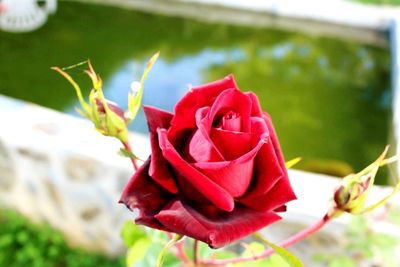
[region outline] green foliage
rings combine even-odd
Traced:
[[[344,239],[344,251],[348,252],[338,255],[334,253],[323,253],[315,255],[314,259],[317,261],[326,263],[328,267],[351,267],[362,266],[373,263],[377,266],[388,267],[394,267],[399,266],[400,262],[396,254],[396,248],[399,244],[399,240],[391,236],[373,231],[370,225],[371,222],[364,216],[353,216],[347,230],[347,233]]]
[[[195,73],[195,80],[186,81],[191,83],[213,81],[233,72],[241,89],[255,91],[259,97],[263,107],[272,117],[286,158],[304,157],[295,168],[308,169],[327,173],[344,175],[353,170],[357,171],[363,167],[365,162],[371,162],[388,142],[391,106],[390,95],[390,55],[388,49],[362,44],[352,41],[310,36],[309,35],[263,28],[246,27],[201,23],[193,20],[149,14],[105,6],[60,1],[57,13],[39,30],[32,33],[16,34],[0,32],[0,51],[1,55],[0,76],[0,93],[61,110],[66,110],[75,103],[74,92],[64,80],[49,70],[52,65],[66,66],[89,58],[96,63],[96,70],[101,73],[105,85],[109,85],[114,73],[133,59],[137,62],[142,62],[155,51],[161,50],[162,58],[160,64],[171,65],[188,62],[200,55],[215,54],[222,59],[214,60]],[[158,78],[151,75],[148,80],[157,95],[169,95],[175,78],[157,83]],[[84,96],[91,86],[78,67],[69,71],[81,85]],[[137,67],[138,74],[123,86],[129,91],[129,83],[140,75],[142,68]],[[182,68],[180,76],[186,76],[185,66],[194,66],[189,63]],[[112,13],[114,20],[105,20]],[[385,183],[384,174],[378,183]],[[120,104],[125,101],[115,99]]]
[[[400,5],[400,0],[355,0],[362,3],[371,4],[388,5]]]
[[[163,252],[165,245],[168,241],[167,236],[163,232],[151,229],[144,230],[145,228],[137,225],[132,221],[128,221],[124,223],[121,232],[121,236],[125,244],[128,248],[126,259],[126,267],[154,267],[157,263],[157,258],[160,253]],[[164,250],[163,267],[175,267],[179,266],[180,261],[172,254],[170,250]]]
[[[24,267],[28,266],[33,267],[114,267],[123,266],[123,259],[110,259],[104,256],[88,252],[78,249],[73,249],[68,247],[62,235],[58,232],[45,225],[38,225],[30,223],[27,219],[16,213],[8,210],[0,210],[0,266],[20,267]]]

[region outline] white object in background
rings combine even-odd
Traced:
[[[0,14],[0,29],[5,31],[14,32],[27,32],[32,31],[41,27],[47,20],[48,15],[54,13],[56,10],[57,4],[56,0],[0,0],[0,5],[2,6]]]

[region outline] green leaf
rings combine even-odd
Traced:
[[[258,254],[264,251],[265,251],[265,246],[262,244],[258,242],[252,242],[249,244],[245,244],[245,249],[240,256],[245,257],[251,257],[256,254]],[[285,267],[288,265],[272,265],[270,262],[270,258],[274,257],[272,256],[265,259],[259,259],[255,261],[237,263],[233,266],[238,267],[257,267],[280,266]],[[228,256],[230,257],[225,257],[228,258],[233,258],[233,256]],[[280,259],[279,255],[278,258]]]
[[[140,239],[136,241],[132,247],[130,247],[127,253],[126,261],[127,267],[132,267],[138,262],[142,260],[145,256],[152,244],[151,240],[145,237]]]
[[[246,244],[245,247],[246,248],[244,252],[242,254],[243,257],[249,257],[259,253],[263,252],[265,249],[264,245],[258,242],[251,242],[250,244]]]
[[[121,232],[121,236],[126,246],[129,247],[133,246],[137,241],[146,237],[147,236],[143,229],[132,221],[125,221],[122,227]]]
[[[138,160],[145,161],[143,160],[138,157],[132,152],[124,148],[120,148],[119,155],[123,156],[124,157],[132,158]]]
[[[267,245],[271,247],[276,253],[284,259],[289,266],[294,267],[304,267],[304,266],[301,261],[287,250],[267,240],[259,234],[257,233],[253,235],[263,242]]]
[[[339,256],[334,259],[329,263],[329,267],[354,267],[358,266],[349,258],[344,256]]]

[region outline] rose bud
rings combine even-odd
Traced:
[[[372,176],[368,175],[357,178],[356,175],[350,175],[344,178],[344,180],[340,186],[335,190],[334,197],[335,209],[350,213],[356,213],[360,211],[364,206],[371,184]]]
[[[107,136],[113,136],[123,141],[127,141],[127,124],[124,115],[124,111],[115,103],[106,99],[102,100],[96,97],[96,94],[93,95],[95,99],[91,100],[92,94],[90,98],[93,108],[92,106],[93,114],[93,121],[97,130],[98,130],[103,134]]]
[[[377,160],[357,174],[351,174],[343,178],[339,187],[335,191],[333,199],[333,205],[331,209],[331,214],[339,215],[344,212],[355,214],[361,214],[372,210],[384,204],[396,193],[400,190],[400,181],[390,194],[374,204],[370,205],[369,207],[365,207],[369,194],[373,187],[374,183],[375,177],[380,167],[394,162],[398,160],[398,155],[385,159],[389,147],[387,146],[384,151]]]
[[[296,198],[289,181],[284,159],[280,147],[270,116],[261,110],[257,96],[251,92],[243,93],[237,88],[232,75],[221,80],[192,88],[176,105],[174,114],[149,106],[144,107],[150,133],[152,154],[132,177],[124,189],[120,201],[130,209],[139,208],[139,214],[136,223],[190,237],[204,242],[215,248],[225,246],[254,232],[280,219],[277,212],[284,211],[286,203]]]

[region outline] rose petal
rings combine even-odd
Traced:
[[[232,211],[234,207],[234,201],[231,195],[224,189],[204,175],[197,170],[187,162],[181,158],[181,157],[167,138],[167,131],[164,129],[158,129],[159,143],[164,156],[179,174],[190,183],[202,194],[219,208],[228,211]]]
[[[218,248],[227,245],[252,233],[280,219],[278,215],[272,212],[259,212],[243,207],[237,207],[232,213],[224,213],[215,218],[209,218],[204,216],[191,207],[178,200],[176,200],[161,211],[156,217],[165,227],[171,231],[197,239],[209,244],[212,248]]]
[[[262,117],[262,111],[259,100],[257,96],[257,95],[252,92],[246,92],[245,94],[251,99],[252,103],[251,116],[258,117]]]
[[[230,164],[225,167],[221,168],[209,168],[211,169],[203,168],[198,168],[199,170],[227,191],[228,191],[231,196],[236,198],[242,196],[247,190],[250,184],[253,170],[253,160],[240,164]]]
[[[198,109],[202,107],[209,106],[213,103],[216,97],[223,91],[230,88],[237,88],[233,75],[229,75],[223,79],[214,82],[199,86],[191,88],[187,94],[176,104],[175,109],[175,115],[171,122],[171,126],[168,132],[168,137],[172,144],[176,147],[182,136],[180,135],[184,135],[187,129],[191,129],[195,127],[196,123],[195,119],[195,115]]]
[[[162,186],[167,190],[172,193],[177,193],[178,189],[173,177],[169,169],[167,161],[163,157],[161,149],[159,148],[158,139],[157,128],[168,128],[171,120],[173,116],[173,114],[166,112],[166,111],[149,106],[144,106],[143,109],[148,123],[152,154],[151,159],[149,170],[149,174],[156,182]]]
[[[278,181],[270,190],[263,195],[254,198],[248,197],[239,200],[239,202],[251,208],[256,210],[265,212],[266,211],[270,211],[278,209],[284,204],[297,198],[296,197],[290,184],[289,180],[287,176],[285,176]]]
[[[134,174],[125,187],[121,196],[119,203],[123,203],[131,210],[138,208],[140,211],[139,217],[135,219],[137,223],[144,224],[161,230],[163,227],[158,221],[154,219],[154,215],[158,213],[165,205],[169,203],[173,196],[156,183],[152,178],[148,176],[148,169],[151,161],[150,157]]]
[[[219,119],[221,119],[227,113],[232,111],[240,115],[242,122],[242,132],[250,132],[250,123],[249,119],[251,114],[252,102],[250,98],[239,90],[235,88],[223,91],[216,99],[211,108],[209,112],[207,121],[214,122]]]
[[[279,164],[286,175],[287,177],[287,171],[285,166],[285,162],[280,146],[276,133],[276,132],[273,126],[272,121],[269,115],[265,112],[262,114],[264,115],[263,117],[266,123],[270,133],[270,137],[272,141]]]
[[[210,107],[205,107],[199,109],[196,113],[196,122],[198,129],[189,139],[188,143],[183,149],[182,154],[184,158],[190,162],[199,162],[220,161],[224,161],[224,158],[220,152],[214,144],[210,138],[209,133],[209,129],[211,126],[206,123],[201,123],[202,119],[208,114]]]
[[[251,133],[237,132],[228,131],[216,128],[212,128],[210,136],[213,143],[222,154],[224,159],[229,160],[233,160],[249,152],[252,148],[252,139],[253,135]]]
[[[241,132],[242,126],[242,120],[240,114],[238,114],[232,111],[230,111],[223,116],[221,124],[221,127],[216,127],[228,131],[230,131]]]
[[[276,182],[287,174],[286,169],[282,169],[278,158],[276,154],[276,150],[273,143],[270,135],[270,131],[267,126],[263,118],[251,117],[252,128],[252,132],[254,136],[261,135],[268,135],[268,142],[261,148],[256,157],[254,163],[254,171],[253,176],[252,183],[248,192],[245,197],[253,198],[264,194],[269,191]],[[255,138],[254,142],[257,140]]]
[[[208,177],[214,181],[219,185],[229,192],[233,197],[238,197],[243,195],[247,190],[253,176],[253,167],[254,159],[259,151],[265,143],[265,139],[260,139],[258,144],[249,152],[236,159],[231,161],[217,162],[203,162],[193,163],[192,165],[198,169]]]

